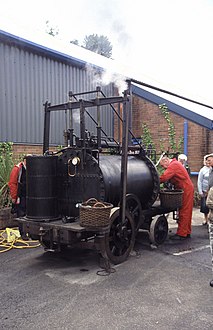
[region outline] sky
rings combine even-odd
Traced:
[[[0,29],[5,30],[5,26],[13,26],[19,35],[19,28],[34,33],[46,31],[46,21],[49,21],[49,25],[58,31],[57,38],[68,44],[70,40],[78,39],[81,44],[86,35],[95,34],[107,36],[113,47],[112,52],[113,59],[132,68],[132,72],[136,73],[137,77],[132,77],[147,83],[152,82],[153,85],[213,106],[213,94],[212,90],[213,82],[213,0],[81,0],[45,0],[41,1],[23,0],[0,0],[1,5],[0,18]],[[213,115],[213,110],[209,110]]]

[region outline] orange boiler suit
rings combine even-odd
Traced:
[[[183,189],[183,196],[182,207],[179,211],[179,218],[177,231],[177,235],[185,237],[191,234],[191,229],[192,213],[193,207],[194,191],[194,187],[192,182],[186,170],[183,165],[174,158],[170,163],[168,167],[165,171],[160,177],[160,183],[165,182],[169,180],[175,187],[177,189]]]
[[[18,195],[18,185],[22,169],[23,164],[21,161],[20,163],[14,166],[11,172],[10,177],[8,184],[10,190],[10,194],[13,201],[14,199],[16,204],[17,203]]]

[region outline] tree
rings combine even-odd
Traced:
[[[108,58],[111,58],[112,54],[112,46],[110,42],[106,36],[102,35],[93,34],[91,35],[85,36],[84,40],[82,45],[80,45],[78,40],[76,39],[71,40],[70,43],[74,44],[75,45],[80,46],[98,54],[102,55]],[[48,19],[46,22],[46,33],[54,37],[58,35],[59,31],[58,27],[54,27],[50,26],[50,23]]]
[[[49,25],[49,21],[47,19],[46,24],[46,33],[54,37],[55,36],[59,34],[59,31],[57,27],[52,27]]]
[[[82,47],[97,53],[106,57],[109,58],[112,56],[112,46],[107,37],[102,35],[98,36],[97,34],[93,34],[85,37],[83,43]]]
[[[71,39],[70,43],[74,44],[78,46],[79,46],[79,41],[76,39],[72,40]]]

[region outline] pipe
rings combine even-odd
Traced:
[[[50,127],[50,113],[49,108],[50,104],[46,101],[44,105],[45,116],[44,119],[44,127],[43,144],[43,154],[49,150],[49,143]]]
[[[208,108],[213,109],[213,107],[209,105],[193,100],[177,94],[160,88],[156,87],[140,81],[136,80],[132,78],[130,79],[128,79],[127,82],[130,80],[131,82],[141,85],[145,87],[159,91],[167,94],[170,95],[174,96],[187,101],[200,105]]]
[[[163,152],[160,157],[156,164],[154,165],[157,167],[162,159],[165,155],[167,153]]]
[[[101,90],[99,86],[95,89],[97,90],[96,96],[97,104],[97,142],[98,150],[102,149],[101,148],[101,122],[100,107],[99,102],[100,94]]]
[[[129,110],[131,106],[129,102],[127,107],[128,98],[127,91],[124,92],[123,112],[123,116],[122,135],[122,145],[121,166],[121,192],[120,196],[121,198],[120,203],[121,207],[120,212],[121,220],[121,224],[123,225],[125,221],[126,200],[127,182],[127,173],[128,153],[128,143],[129,123]]]
[[[132,131],[132,86],[131,81],[128,81],[128,93],[130,96],[128,111],[129,109],[129,113],[126,114],[129,116],[129,125],[128,125],[130,133],[129,131],[128,134],[128,143],[130,146],[131,142],[131,136],[130,132]]]

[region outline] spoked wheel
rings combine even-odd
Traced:
[[[132,217],[135,224],[136,231],[137,230],[138,230],[141,223],[140,222],[142,213],[142,209],[140,201],[136,195],[132,194],[127,194],[126,197],[126,209],[130,214]]]
[[[167,218],[163,215],[159,216],[156,216],[152,221],[150,226],[150,230],[149,234],[150,238],[150,241],[155,244],[158,245],[162,244],[166,239],[168,234],[168,223]]]
[[[126,211],[124,224],[121,224],[120,213],[120,208],[116,208],[111,212],[110,219],[110,228],[109,233],[106,234],[105,242],[106,252],[110,262],[114,264],[118,264],[124,262],[128,257],[134,245],[135,241],[135,227],[134,222],[130,214]]]

